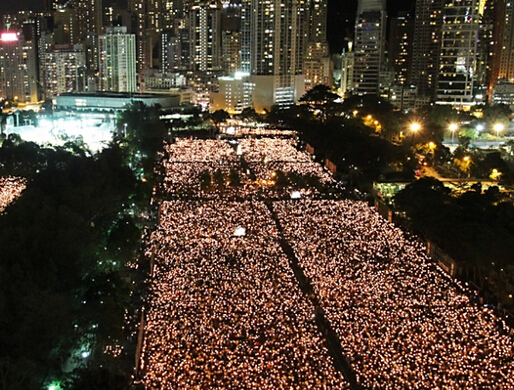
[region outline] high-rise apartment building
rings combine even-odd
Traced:
[[[391,19],[390,23],[389,44],[389,48],[388,52],[389,56],[389,62],[394,71],[394,82],[398,85],[407,85],[410,81],[410,73],[412,66],[412,46],[413,40],[414,20],[410,16],[409,12],[400,12],[398,16]]]
[[[354,87],[353,83],[354,81],[354,70],[355,58],[353,50],[353,42],[349,42],[348,46],[348,50],[344,50],[341,56],[341,75],[340,92],[343,96],[347,96],[353,93]]]
[[[307,34],[306,25],[307,9],[305,0],[250,0],[252,5],[252,13],[250,37],[250,60],[251,74],[258,75],[293,75],[302,73],[302,57],[305,52],[306,38]]]
[[[22,33],[11,30],[0,34],[0,96],[26,103],[34,103],[38,101],[38,92],[37,87],[38,77],[36,51],[36,45],[35,41],[26,39]]]
[[[439,70],[439,59],[441,48],[441,37],[443,0],[416,0],[414,28],[412,46],[412,68],[410,74],[410,83],[416,87],[419,95],[430,99],[435,100]]]
[[[514,82],[514,1],[500,0],[497,3],[498,13],[497,24],[499,32],[498,36],[499,42],[498,49],[496,52],[498,56],[497,61],[498,66],[497,77],[501,79],[509,80],[510,82]]]
[[[162,57],[161,62],[161,69],[163,73],[170,72],[176,72],[184,69],[182,65],[181,46],[180,38],[173,31],[167,30],[161,34],[161,53]]]
[[[126,27],[112,27],[106,29],[106,33],[99,38],[99,49],[100,91],[129,92],[136,92],[136,50],[135,35],[126,33]]]
[[[70,6],[60,8],[54,11],[53,17],[54,17],[53,41],[57,44],[72,45],[80,43],[80,34],[78,27],[78,11]]]
[[[221,69],[221,3],[217,0],[199,5],[193,5],[189,10],[189,17],[190,61],[190,70],[197,71],[209,71]]]
[[[477,86],[476,79],[479,37],[481,18],[484,12],[485,0],[444,0],[443,19],[441,34],[441,45],[439,69],[439,77],[437,87],[437,104],[450,104],[454,106],[464,108],[474,104],[475,89]]]
[[[309,27],[306,48],[303,63],[303,71],[305,75],[305,91],[311,90],[314,86],[321,84],[328,86],[332,86],[333,65],[331,60],[327,38],[327,0],[312,0],[307,3]]]
[[[222,68],[225,74],[229,75],[233,74],[241,69],[241,31],[233,30],[223,30],[222,33]]]
[[[85,55],[83,45],[53,45],[48,48],[44,54],[44,71],[45,77],[44,81],[45,93],[46,98],[50,98],[60,93],[73,92],[83,92],[85,84]]]
[[[308,14],[307,0],[243,0],[241,7],[241,71],[252,75],[252,79],[256,86],[254,100],[256,110],[269,109],[273,104],[280,105],[290,105],[304,94],[305,88],[303,61],[305,53],[309,27],[307,20]]]
[[[365,94],[373,94],[378,95],[380,91],[380,73],[384,63],[385,40],[386,18],[386,0],[359,0],[357,14],[355,29],[354,58],[354,92],[360,95]]]

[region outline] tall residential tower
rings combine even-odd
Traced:
[[[385,39],[386,19],[386,0],[359,0],[357,14],[355,29],[354,60],[354,92],[360,95],[365,94],[379,94],[380,80],[380,72],[384,64]]]

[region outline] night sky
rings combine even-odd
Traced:
[[[357,7],[357,0],[328,0],[328,39],[332,53],[340,52],[345,45],[344,38],[351,36]],[[20,10],[31,10],[40,11],[44,9],[45,0],[0,0],[0,15],[6,12],[10,12]],[[413,5],[415,0],[404,0],[406,1],[388,0],[388,16],[395,16],[399,10],[409,10]],[[104,6],[117,1],[114,0],[104,0]]]

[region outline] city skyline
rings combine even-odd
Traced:
[[[358,0],[352,0],[348,1],[342,0],[327,0],[328,11],[327,28],[327,36],[331,53],[339,53],[345,46],[344,38],[353,35],[353,27],[355,20]],[[15,2],[0,2],[0,19],[5,13],[15,12],[23,10],[30,10],[38,12],[45,10],[45,5],[48,0],[20,0]],[[414,6],[415,0],[410,0],[403,2],[387,1],[387,10],[388,18],[394,17],[400,11],[410,10]],[[104,7],[117,4],[123,7],[127,7],[127,0],[103,0]]]

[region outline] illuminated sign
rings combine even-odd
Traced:
[[[2,33],[0,37],[0,41],[1,40],[5,42],[11,42],[18,41],[18,37],[16,33]]]

